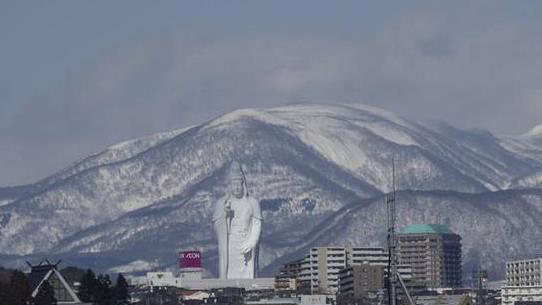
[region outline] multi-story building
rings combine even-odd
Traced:
[[[398,240],[398,259],[400,264],[410,266],[412,270],[413,279],[418,285],[422,285],[428,288],[461,287],[462,281],[461,252],[461,237],[450,230],[447,226],[438,224],[419,224],[405,227],[397,236]]]
[[[310,249],[309,253],[302,264],[300,275],[299,277],[302,285],[308,288],[311,294],[335,294],[338,289],[338,275],[339,271],[347,266],[347,255],[346,248],[342,247],[316,247]]]
[[[386,282],[388,275],[388,265],[379,263],[366,263],[351,265],[340,271],[339,276],[339,292],[341,296],[353,297],[353,298],[376,299],[380,290],[383,290],[386,286]],[[412,269],[408,266],[400,265],[397,270],[403,281],[411,293],[412,292],[420,288],[416,287],[412,281]],[[398,291],[402,294],[402,289],[398,286]]]
[[[355,265],[359,264],[366,263],[373,265],[387,266],[389,257],[388,252],[383,249],[378,247],[347,247],[345,248],[348,254],[347,259],[347,265]]]
[[[542,302],[542,286],[504,286],[501,290],[501,295],[502,305],[517,305],[518,302]]]
[[[304,287],[303,292],[311,293],[334,294],[338,292],[339,288],[339,275],[340,271],[350,266],[365,264],[380,266],[387,266],[388,260],[388,254],[383,248],[369,247],[352,247],[319,247],[311,248],[307,256],[302,263],[300,272],[298,277],[300,287]]]
[[[506,263],[506,286],[501,288],[502,305],[513,305],[519,302],[542,302],[542,258],[533,259],[512,261]]]
[[[533,259],[512,261],[506,263],[506,286],[542,286],[542,258]]]
[[[285,264],[280,268],[279,273],[275,277],[275,290],[280,291],[296,291],[300,289],[299,280],[299,275],[301,271],[301,267],[304,259],[299,259]]]
[[[377,297],[378,291],[384,288],[385,282],[385,272],[386,266],[380,265],[372,265],[368,263],[361,263],[363,264],[350,266],[340,271],[339,278],[339,291],[341,296],[347,296],[355,298],[362,298],[373,299]]]

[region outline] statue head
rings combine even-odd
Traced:
[[[228,174],[228,185],[230,193],[237,198],[241,198],[246,195],[246,182],[243,170],[241,164],[235,161],[233,161],[230,166]]]

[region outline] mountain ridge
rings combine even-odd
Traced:
[[[536,184],[518,185],[517,180],[542,168],[542,147],[530,138],[496,136],[486,131],[458,129],[452,126],[436,127],[404,119],[391,112],[365,105],[296,105],[267,109],[242,109],[216,118],[203,124],[123,142],[91,155],[36,183],[7,191],[4,197],[0,188],[0,198],[17,197],[0,206],[0,254],[8,264],[20,263],[22,258],[61,254],[67,257],[106,257],[108,253],[125,253],[126,258],[108,258],[101,268],[108,270],[134,265],[161,266],[176,248],[200,247],[208,254],[216,250],[211,229],[206,223],[213,203],[226,191],[223,170],[232,159],[244,163],[252,194],[261,200],[264,216],[282,219],[265,223],[261,259],[264,272],[271,273],[280,261],[322,241],[331,241],[332,230],[338,230],[339,240],[374,245],[383,237],[375,222],[366,218],[372,213],[379,219],[386,219],[381,211],[371,206],[391,189],[391,158],[397,161],[397,185],[401,195],[415,192],[412,198],[420,207],[428,204],[423,200],[434,200],[436,205],[452,202],[483,219],[488,219],[490,210],[477,210],[470,207],[497,193],[499,202],[509,200],[537,212],[539,208],[524,193],[539,198]],[[413,206],[413,210],[436,221],[437,216]],[[348,207],[355,207],[365,201],[369,207],[362,213]],[[511,249],[525,248],[528,241],[520,238]],[[216,257],[211,253],[206,260],[212,273]],[[466,252],[479,246],[469,236]],[[507,233],[498,228],[493,229],[501,235],[490,234],[495,238],[505,238]],[[523,225],[500,220],[515,231]],[[513,217],[529,217],[521,211],[510,210]],[[500,255],[489,262],[495,267],[504,257]],[[421,219],[409,211],[404,211],[412,221]],[[355,214],[368,223],[361,223],[347,214]],[[476,259],[468,254],[466,264],[475,264]],[[449,210],[463,226],[467,226],[454,211]],[[128,253],[136,251],[143,253],[140,259]],[[489,250],[499,249],[497,244],[488,244]],[[534,230],[531,236],[540,237],[542,233]],[[367,238],[354,237],[364,232]]]

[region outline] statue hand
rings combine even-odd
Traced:
[[[246,255],[250,253],[251,252],[253,247],[250,245],[246,243],[245,242],[242,246],[241,244],[241,252]]]
[[[228,197],[228,199],[224,202],[224,209],[226,218],[233,218],[234,216],[234,211],[231,207],[231,202]]]

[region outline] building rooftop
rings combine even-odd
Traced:
[[[47,259],[36,265],[29,264],[31,271],[28,277],[29,285],[32,291],[31,296],[34,297],[40,292],[42,285],[46,282],[50,285],[53,290],[56,299],[59,304],[82,304],[70,285],[66,281],[62,275],[58,272],[57,267],[60,261],[55,264],[50,263]]]
[[[425,305],[473,305],[472,299],[467,295],[439,295],[435,296],[420,296],[416,297],[416,304]]]
[[[438,224],[413,224],[415,225],[410,225],[404,228],[399,232],[402,234],[455,234],[454,232],[449,229],[446,225]]]

